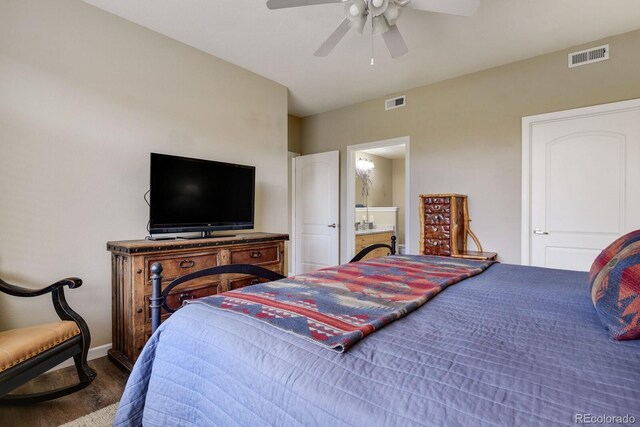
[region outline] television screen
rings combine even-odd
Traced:
[[[255,167],[226,163],[151,153],[150,184],[150,219],[149,228],[151,233],[165,233],[244,229],[254,228]]]

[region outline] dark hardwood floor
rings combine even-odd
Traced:
[[[23,427],[37,426],[41,427],[58,426],[83,416],[119,401],[122,395],[128,375],[123,372],[110,362],[106,357],[89,361],[89,365],[98,373],[97,378],[86,388],[73,394],[48,402],[27,406],[0,407],[0,426]],[[57,387],[75,382],[77,377],[73,366],[43,375],[22,386],[17,392],[34,392]]]

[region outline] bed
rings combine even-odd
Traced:
[[[431,425],[463,426],[476,425],[573,425],[577,421],[623,417],[627,420],[640,420],[640,340],[614,341],[609,338],[591,302],[585,273],[501,264],[494,264],[482,273],[447,288],[422,307],[361,340],[345,353],[340,354],[249,317],[199,304],[185,306],[163,323],[146,345],[131,374],[115,419],[115,425],[219,425],[320,425],[392,426]]]

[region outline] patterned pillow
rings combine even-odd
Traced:
[[[612,338],[618,340],[628,340],[640,338],[640,230],[636,230],[618,239],[600,253],[592,265],[589,276],[592,299],[597,312],[603,324],[607,327]]]

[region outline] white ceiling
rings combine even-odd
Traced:
[[[380,36],[374,39],[375,65],[370,67],[371,45],[370,33],[364,36],[351,31],[327,58],[318,58],[312,54],[344,19],[343,4],[330,4],[268,11],[264,0],[83,0],[91,4],[273,80],[289,88],[289,113],[302,117],[326,111],[389,94],[577,45],[640,28],[640,0],[482,0],[477,15],[467,18],[405,9],[397,22],[409,49],[409,54],[392,61]]]
[[[406,149],[405,144],[398,144],[394,145],[376,148],[371,149],[361,150],[363,152],[392,160],[403,159],[405,158],[405,153]]]

